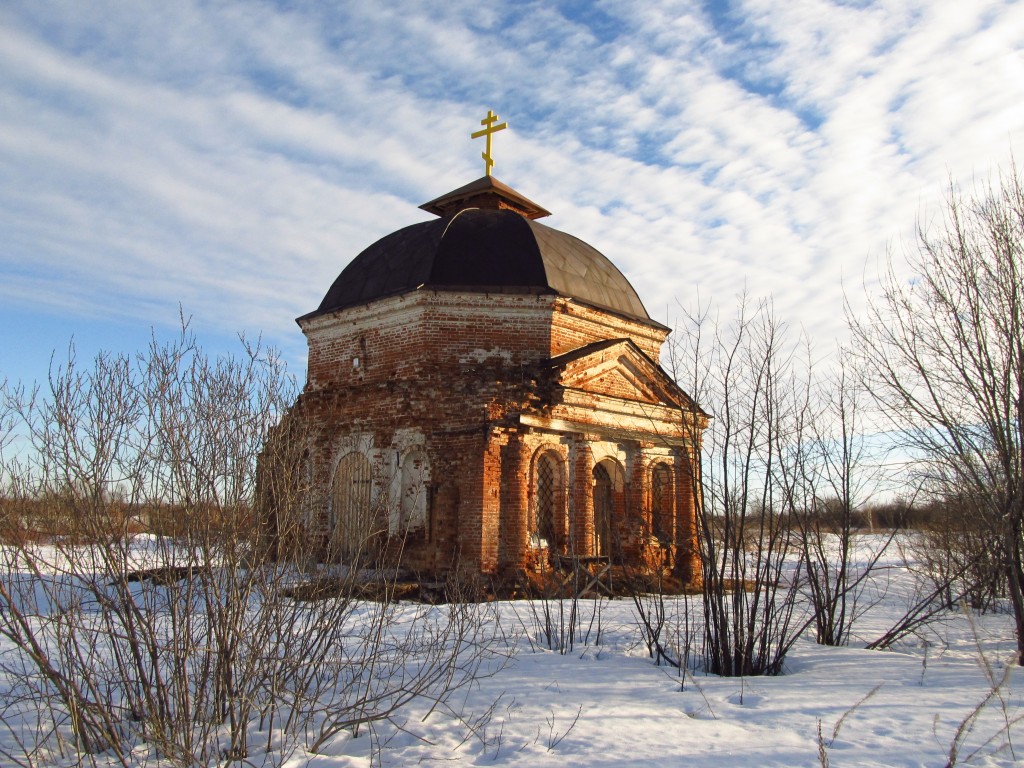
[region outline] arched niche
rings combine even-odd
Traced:
[[[675,487],[673,480],[673,471],[670,465],[659,460],[650,467],[650,502],[651,530],[652,536],[659,540],[662,544],[669,544],[673,540]]]
[[[430,492],[430,462],[424,450],[417,448],[406,454],[402,461],[401,470],[400,525],[400,533],[404,534],[424,531],[429,528]]]

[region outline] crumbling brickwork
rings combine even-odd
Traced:
[[[499,289],[418,284],[370,300],[330,306],[331,295],[348,295],[344,280],[350,269],[367,281],[392,279],[361,258],[339,278],[321,309],[298,320],[309,344],[307,384],[292,414],[317,426],[308,452],[314,499],[304,524],[311,549],[326,557],[365,550],[397,559],[407,569],[438,575],[454,568],[483,575],[546,568],[558,558],[604,558],[655,570],[671,570],[687,581],[696,577],[695,469],[705,415],[657,365],[669,329],[647,318],[634,293],[619,302],[613,290],[633,291],[605,260],[598,264],[606,282],[599,288],[614,306],[605,308],[546,285],[505,285]],[[569,240],[560,262],[547,264],[544,270],[563,269],[569,287],[587,293],[570,259],[604,259],[589,247]],[[366,547],[338,546],[338,531],[365,537]],[[358,453],[370,466],[369,478],[348,468],[367,464],[345,458]],[[391,261],[414,273],[403,252],[388,254]]]

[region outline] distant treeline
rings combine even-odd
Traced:
[[[134,535],[145,533],[179,538],[202,527],[233,526],[241,533],[256,519],[251,508],[225,508],[203,503],[187,506],[176,504],[134,504],[116,500],[91,500],[70,495],[42,498],[0,498],[0,541],[46,541],[56,536],[89,539],[121,534]],[[911,504],[899,500],[880,504],[864,505],[849,512],[849,530],[869,532],[899,529],[930,530],[948,525],[952,517],[969,516],[968,504],[952,501]],[[844,525],[844,511],[837,502],[827,500],[819,504],[815,515],[822,530],[841,530]],[[748,525],[754,525],[763,512],[751,512],[747,519]]]
[[[87,541],[122,535],[136,535],[146,533],[177,538],[185,536],[201,528],[233,527],[241,534],[255,519],[250,508],[225,508],[214,504],[202,503],[187,506],[179,504],[134,504],[116,500],[92,500],[69,494],[42,498],[18,498],[0,497],[0,542],[45,542],[56,537],[72,537]]]
[[[972,514],[970,503],[962,500],[921,502],[913,503],[897,500],[883,503],[863,505],[846,512],[837,500],[818,501],[806,518],[771,513],[774,525],[786,528],[799,528],[801,522],[814,522],[817,529],[822,532],[849,530],[855,532],[906,530],[928,531],[947,527],[955,520],[961,519],[968,520]],[[755,535],[766,513],[762,510],[755,510],[747,513],[744,520],[745,535]],[[713,517],[716,527],[719,518]]]

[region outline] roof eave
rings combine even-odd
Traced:
[[[550,212],[492,176],[485,176],[423,204],[419,208],[443,218],[466,208],[493,208],[513,210],[528,219],[536,219],[549,216]]]

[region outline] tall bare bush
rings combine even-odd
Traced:
[[[703,652],[705,667],[713,673],[732,676],[781,673],[785,657],[805,625],[807,617],[797,614],[801,569],[793,526],[793,477],[807,413],[807,361],[797,358],[798,348],[789,342],[768,301],[752,305],[744,298],[732,322],[719,322],[706,311],[697,311],[678,335],[672,361],[677,373],[687,370],[687,378],[677,377],[689,393],[713,413],[713,420],[703,435],[702,458],[692,469],[699,531],[705,622]]]
[[[911,543],[913,555],[936,588],[946,609],[955,609],[963,602],[973,610],[984,613],[1002,607],[1008,594],[1003,537],[997,534],[1001,522],[987,519],[988,510],[978,505],[972,494],[953,497],[944,495],[933,501],[925,508],[926,516]]]

